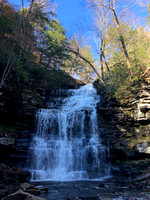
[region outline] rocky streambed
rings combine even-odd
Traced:
[[[135,181],[133,182],[129,182],[123,181],[123,180],[120,176],[120,180],[114,180],[114,178],[103,181],[84,181],[62,182],[48,182],[34,183],[36,186],[47,187],[49,191],[42,193],[41,193],[40,197],[44,198],[47,200],[149,200],[150,198],[150,185],[145,183],[146,182],[140,182],[140,183]]]
[[[4,200],[149,200],[150,198],[150,184],[148,180],[140,181],[135,180],[133,181],[129,181],[123,180],[123,177],[118,178],[118,180],[112,177],[106,180],[101,181],[103,180],[97,181],[99,180],[91,181],[81,181],[59,182],[47,182],[25,183],[21,184],[17,191],[1,199]],[[0,186],[1,190],[2,186]]]

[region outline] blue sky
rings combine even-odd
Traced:
[[[57,7],[56,12],[59,20],[62,24],[67,29],[68,33],[75,30],[72,30],[75,28],[79,21],[84,26],[83,28],[85,29],[90,28],[91,20],[91,16],[87,10],[84,4],[84,1],[86,0],[54,0],[54,1],[57,5]],[[144,22],[144,19],[147,15],[148,14],[146,8],[137,6],[139,5],[134,5],[131,9],[138,18],[140,16],[144,18],[142,19]],[[7,0],[11,3],[17,4],[21,5],[21,0]],[[147,0],[135,0],[135,2],[137,1],[141,6],[143,1],[144,2],[149,1]],[[29,0],[24,0],[25,2],[29,2]],[[119,2],[122,3],[125,1],[123,0]]]
[[[93,37],[93,33],[90,31],[92,22],[92,18],[90,14],[86,8],[84,2],[86,0],[54,0],[54,1],[57,5],[56,13],[58,19],[65,28],[67,31],[67,35],[69,38],[74,35],[72,34],[80,31],[81,28],[85,38],[87,37],[89,41],[89,43],[88,44],[92,46],[93,49],[95,49],[95,46]],[[145,19],[148,13],[147,12],[147,8],[136,5],[136,6],[132,4],[131,9],[131,10],[134,14],[139,25],[142,24],[144,25]],[[21,5],[21,0],[8,0],[10,3],[19,4]],[[138,3],[147,1],[149,0],[135,0],[135,2],[137,1]],[[122,3],[123,3],[124,0],[123,0],[119,2]],[[28,0],[24,0],[26,3],[27,1],[30,2]]]
[[[91,19],[90,15],[85,7],[84,3],[84,0],[54,0],[54,4],[55,2],[57,6],[56,11],[57,17],[58,19],[66,29],[67,31],[67,35],[69,35],[73,32],[75,32],[74,28],[75,29],[77,28],[76,25],[78,22],[82,23],[84,27],[84,31],[85,33],[87,29],[89,26],[89,22],[90,24]],[[21,5],[21,0],[8,0],[9,2],[14,4]],[[24,2],[29,2],[28,0],[24,0]]]
[[[89,31],[91,20],[91,16],[89,12],[87,10],[84,3],[84,0],[71,0],[73,1],[67,0],[57,0],[53,1],[57,4],[56,14],[57,12],[58,19],[66,29],[67,31],[67,35],[70,36],[75,32],[78,30],[76,29],[83,29],[85,35],[89,35]]]
[[[81,0],[76,0],[72,1],[68,0],[55,0],[55,2],[58,6],[56,12],[57,10],[58,17],[61,21],[64,24],[69,26],[71,22],[77,18],[77,17],[83,15],[81,14],[86,14],[86,10],[83,5],[82,6]]]

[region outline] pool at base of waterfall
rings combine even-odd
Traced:
[[[106,179],[108,179],[112,177],[111,175],[106,176],[102,176],[99,178],[89,178],[89,176],[87,172],[85,171],[78,171],[68,172],[64,177],[63,173],[62,176],[57,176],[56,174],[56,177],[48,178],[52,176],[48,174],[47,173],[47,178],[45,172],[46,171],[42,171],[38,170],[40,171],[36,171],[32,172],[31,170],[32,177],[31,182],[42,182],[40,181],[44,182],[51,181],[60,182],[64,181],[62,182],[80,181],[89,181],[87,180],[94,181],[102,181]],[[35,173],[35,178],[34,176]]]
[[[61,182],[56,182],[58,181],[52,182],[38,182],[34,183],[35,186],[40,187],[47,187],[49,192],[45,192],[41,193],[40,197],[42,197],[46,199],[47,200],[149,200],[150,198],[150,193],[149,189],[145,190],[134,189],[129,186],[131,185],[129,185],[122,180],[121,183],[119,179],[119,181],[114,181],[114,179],[107,179],[104,181],[81,181]]]

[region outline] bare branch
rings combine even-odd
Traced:
[[[105,87],[105,83],[104,82],[95,68],[91,63],[90,61],[89,61],[78,52],[70,48],[66,50],[69,51],[80,57],[80,58],[90,65],[90,66],[94,71],[96,74],[98,78]]]

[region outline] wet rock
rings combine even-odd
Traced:
[[[135,120],[142,121],[142,120],[146,121],[150,120],[150,89],[148,85],[145,85],[144,87],[140,89],[139,93],[138,93],[136,98],[130,103],[128,105],[132,108],[131,110],[132,116]]]
[[[45,200],[45,199],[38,197],[35,196],[26,192],[25,192],[20,189],[18,191],[12,194],[7,196],[8,197],[6,197],[1,200]]]
[[[35,196],[40,195],[41,191],[39,189],[35,188],[27,188],[25,191],[28,193],[35,195]]]
[[[25,190],[31,187],[35,187],[33,186],[27,182],[23,183],[19,186],[24,190]]]
[[[47,187],[43,187],[39,186],[40,187],[35,187],[35,186],[28,183],[28,182],[24,182],[26,183],[21,184],[20,188],[21,186],[21,190],[22,189],[27,192],[34,195],[40,195],[41,192],[48,192],[48,188]]]
[[[144,93],[143,91],[141,98],[139,96],[131,102],[128,102],[127,105],[119,105],[115,107],[109,107],[108,104],[103,108],[99,108],[98,117],[99,117],[98,122],[99,120],[99,127],[104,127],[104,131],[100,130],[99,128],[100,132],[104,132],[100,135],[102,136],[104,141],[109,141],[110,150],[110,154],[111,158],[126,159],[131,158],[129,159],[140,157],[138,158],[146,156],[145,157],[149,154],[150,154],[150,137],[149,132],[150,134],[150,93],[146,91]],[[146,95],[149,96],[145,98]]]
[[[6,184],[4,185],[11,184],[18,184],[23,183],[30,179],[31,176],[29,172],[18,168],[11,168],[4,164],[1,164],[0,167],[0,184]]]
[[[13,138],[2,137],[1,139],[0,137],[0,145],[11,145],[15,144],[15,139]]]
[[[48,192],[48,187],[42,187],[38,186],[40,187],[35,187],[38,189],[42,192]]]
[[[30,173],[21,169],[15,168],[11,168],[5,165],[6,164],[1,164],[0,167],[0,199],[5,196],[14,192],[20,188],[20,184],[23,182],[28,181],[26,180],[30,178]]]

